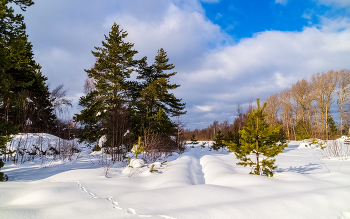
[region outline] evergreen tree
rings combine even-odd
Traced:
[[[338,130],[335,122],[332,117],[333,116],[328,116],[327,125],[328,123],[328,135],[331,137],[336,136],[338,132]]]
[[[179,87],[181,85],[174,84],[170,84],[170,77],[174,76],[177,72],[166,73],[165,71],[172,70],[175,66],[172,64],[168,64],[169,60],[166,53],[163,49],[159,49],[153,65],[149,66],[147,63],[147,58],[145,57],[139,61],[137,70],[138,74],[137,79],[142,80],[142,83],[138,84],[138,88],[134,89],[134,106],[137,110],[137,114],[134,114],[135,121],[134,124],[143,124],[143,126],[139,128],[138,132],[141,133],[143,128],[155,127],[153,126],[154,120],[145,119],[147,118],[154,118],[155,114],[159,113],[160,108],[164,112],[163,116],[178,116],[187,112],[182,110],[184,110],[186,104],[181,103],[181,99],[176,98],[170,91]],[[173,124],[167,123],[167,136],[171,135],[174,130],[175,125]],[[157,134],[157,130],[152,130],[153,134]]]
[[[296,138],[296,140],[300,140],[309,139],[311,136],[308,132],[310,126],[308,122],[304,122],[302,119],[298,121],[295,128]]]
[[[241,145],[238,151],[235,146],[233,142],[229,143],[229,149],[234,151],[237,158],[242,161],[236,164],[240,165],[253,167],[251,174],[261,175],[262,174],[272,177],[273,175],[273,171],[278,167],[274,165],[275,159],[270,159],[281,153],[282,153],[284,149],[288,145],[283,142],[279,142],[280,138],[280,129],[283,127],[280,125],[270,126],[265,120],[267,114],[263,113],[266,106],[266,102],[261,108],[259,99],[257,99],[257,109],[253,109],[252,113],[248,113],[246,124],[240,132],[241,136],[240,141]],[[250,157],[246,157],[252,153],[256,155],[256,162],[253,162]],[[265,158],[260,161],[260,156],[262,156]]]
[[[224,136],[220,130],[219,130],[216,135],[214,139],[213,140],[214,142],[212,146],[212,149],[217,151],[218,150],[221,148],[223,148],[227,145],[224,144]]]
[[[195,139],[195,134],[193,134],[191,138],[191,140],[190,145],[191,143],[193,148],[193,144],[194,145],[198,144],[198,139]]]
[[[138,52],[132,49],[134,44],[123,41],[128,36],[127,32],[120,29],[118,25],[114,23],[108,36],[105,35],[105,41],[102,41],[102,47],[95,47],[96,51],[91,52],[98,59],[93,68],[86,70],[89,78],[93,78],[95,82],[95,90],[80,98],[79,105],[84,108],[81,113],[75,115],[75,120],[83,125],[83,132],[80,141],[85,140],[91,143],[98,140],[101,136],[106,135],[107,139],[106,146],[112,148],[116,148],[117,154],[122,154],[121,147],[124,138],[124,134],[127,130],[128,126],[128,116],[127,112],[128,104],[130,100],[127,79],[133,71],[133,67],[136,63],[132,57]]]

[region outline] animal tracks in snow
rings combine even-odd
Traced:
[[[135,209],[131,208],[125,208],[119,207],[119,203],[113,200],[113,197],[108,197],[110,198],[106,198],[113,206],[114,209],[121,210],[126,210],[127,213],[143,218],[161,218],[172,219],[176,219],[176,218],[165,215],[137,215],[137,213]],[[81,181],[55,181],[51,180],[48,182],[54,183],[59,182],[63,182],[76,183],[77,186],[84,192],[90,195],[90,196],[95,199],[99,198],[92,193],[87,190],[80,182]]]
[[[78,186],[79,187],[85,192],[89,194],[92,198],[97,198],[94,194],[87,191],[85,187],[83,187],[79,181],[76,181],[76,182]]]
[[[136,214],[136,211],[135,210],[131,208],[127,208],[127,212],[130,214]]]
[[[114,202],[112,197],[107,198],[107,200],[112,204],[114,209],[121,210],[122,210],[124,209],[118,206],[119,203],[118,202]]]

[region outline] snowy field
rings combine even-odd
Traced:
[[[187,151],[180,156],[176,154],[166,158],[167,162],[158,168],[158,172],[150,173],[148,167],[138,168],[125,167],[120,163],[114,165],[105,178],[105,170],[99,162],[99,153],[91,153],[88,149],[84,149],[80,154],[70,161],[44,161],[39,159],[21,164],[12,164],[7,162],[2,171],[9,176],[9,182],[0,183],[0,219],[31,219],[72,218],[76,219],[123,218],[176,218],[180,219],[193,218],[216,218],[220,219],[231,218],[294,218],[337,219],[350,218],[350,159],[327,158],[320,156],[318,148],[299,146],[301,142],[292,141],[282,154],[276,157],[277,172],[273,178],[268,178],[263,176],[249,175],[250,168],[236,165],[238,161],[235,156],[224,151],[210,151],[207,147],[203,149],[199,146],[189,147]]]

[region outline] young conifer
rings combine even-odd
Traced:
[[[234,143],[228,143],[228,148],[232,151],[234,151],[237,158],[242,161],[236,164],[246,166],[248,165],[253,168],[250,174],[263,175],[272,177],[275,169],[278,167],[274,165],[275,159],[271,159],[280,153],[282,153],[284,149],[287,145],[284,141],[280,142],[280,138],[279,134],[282,127],[282,125],[277,124],[274,126],[269,126],[265,119],[267,115],[263,112],[266,106],[266,102],[261,108],[259,99],[257,99],[257,109],[253,109],[252,113],[248,114],[246,124],[240,132],[241,136],[240,141],[241,145],[238,151]],[[254,163],[251,157],[246,157],[251,154],[255,154],[256,159]],[[260,159],[262,155],[263,159]]]
[[[224,136],[220,130],[219,130],[216,135],[214,139],[213,138],[214,142],[212,146],[212,149],[217,151],[218,150],[221,148],[223,148],[227,145],[224,144]]]

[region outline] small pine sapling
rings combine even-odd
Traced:
[[[240,142],[240,147],[235,147],[235,144],[231,142],[228,147],[231,150],[233,150],[237,158],[241,160],[237,165],[249,166],[253,168],[250,174],[261,175],[265,175],[269,177],[272,177],[275,169],[278,167],[274,165],[275,159],[270,159],[281,153],[282,153],[285,147],[287,147],[285,140],[280,138],[280,131],[283,126],[278,124],[271,127],[265,120],[267,114],[263,113],[266,106],[266,102],[261,108],[259,99],[257,99],[257,109],[253,109],[251,113],[248,114],[246,124],[243,129],[239,131],[241,135]],[[252,158],[246,157],[251,154],[254,154],[256,157],[256,162],[252,162]],[[260,161],[260,156],[266,157]]]
[[[140,154],[145,151],[145,147],[141,146],[140,147],[141,137],[139,137],[137,146],[135,143],[132,149],[132,153],[134,153],[137,160],[139,154]]]
[[[150,170],[151,173],[156,172],[158,172],[158,170],[154,169],[155,165],[153,163]]]
[[[204,149],[206,145],[207,143],[208,145],[208,142],[204,142],[200,145],[202,146],[200,147]]]
[[[212,149],[216,150],[217,152],[220,148],[224,148],[226,145],[224,143],[224,136],[221,132],[220,129],[217,134],[213,140],[214,140],[212,147]]]
[[[195,134],[193,134],[191,138],[191,140],[190,144],[192,144],[191,148],[192,147],[193,149],[194,145],[197,145],[199,143],[197,138],[196,140],[195,138]]]

